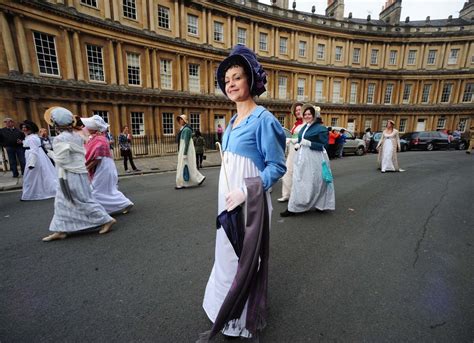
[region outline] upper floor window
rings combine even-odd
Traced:
[[[288,78],[285,76],[279,76],[278,79],[278,97],[283,100],[287,99],[287,90]]]
[[[441,96],[441,103],[446,103],[450,101],[450,98],[453,84],[451,83],[447,83],[445,84],[444,84]]]
[[[199,93],[200,91],[200,75],[199,71],[200,67],[199,64],[189,64],[188,66],[189,86],[189,91]]]
[[[306,55],[306,47],[307,43],[304,41],[299,41],[299,56],[301,57],[305,57]]]
[[[288,52],[288,38],[284,37],[280,37],[280,41],[279,48],[280,54],[287,54]]]
[[[127,51],[127,62],[128,80],[128,84],[133,85],[140,85],[141,83],[140,72],[140,55],[135,53],[128,53]]]
[[[131,123],[132,135],[137,135],[141,136],[145,134],[145,130],[144,113],[142,112],[131,112]]]
[[[393,90],[394,85],[392,84],[387,84],[384,97],[384,104],[391,104],[392,100],[392,96]]]
[[[448,60],[448,64],[457,64],[457,62],[459,54],[460,49],[451,49],[450,52]]]
[[[422,93],[422,97],[421,102],[424,103],[428,103],[429,101],[431,89],[432,85],[430,84],[425,84],[423,87]]]
[[[40,74],[47,75],[59,75],[59,69],[56,50],[55,45],[55,40],[54,36],[45,34],[44,33],[34,32],[34,40],[37,58]]]
[[[335,61],[342,61],[343,47],[341,46],[336,46],[335,51]]]
[[[158,26],[161,27],[159,28],[170,29],[170,12],[169,8],[159,5],[158,8]]]
[[[409,50],[408,55],[407,64],[410,65],[414,65],[416,62],[416,55],[417,51],[415,50]]]
[[[354,48],[353,51],[353,55],[352,62],[355,63],[360,63],[360,55],[361,49],[359,48]]]
[[[246,45],[247,39],[247,30],[239,27],[237,33],[237,43],[239,44]]]
[[[317,47],[317,59],[325,59],[325,44],[318,44]]]
[[[219,42],[223,42],[224,40],[224,36],[223,32],[224,30],[224,26],[222,23],[215,21],[214,24],[214,40]]]
[[[170,60],[160,60],[160,70],[161,88],[164,89],[172,89],[172,65]]]
[[[164,112],[162,114],[162,131],[164,135],[173,135],[174,133],[174,113]]]
[[[374,102],[375,86],[377,85],[374,83],[370,83],[368,84],[367,95],[367,104],[373,104]]]
[[[389,65],[396,65],[397,63],[397,52],[398,54],[397,50],[392,50],[390,51],[389,60]]]
[[[137,19],[136,2],[136,0],[123,0],[123,15],[128,18],[133,19]]]
[[[103,63],[103,51],[102,47],[98,46],[92,45],[87,44],[86,46],[88,66],[89,72],[89,79],[92,81],[105,81]]]
[[[305,84],[306,80],[303,78],[299,78],[297,84],[297,100],[300,101],[304,101],[305,95]]]
[[[315,99],[317,102],[321,102],[324,100],[323,97],[323,84],[324,86],[323,80],[316,80],[315,87]]]
[[[340,103],[342,102],[341,95],[341,81],[334,81],[333,86],[332,102],[335,103]]]
[[[259,36],[259,49],[263,51],[267,51],[268,49],[268,35],[265,33],[260,33]]]
[[[194,35],[198,35],[198,17],[194,15],[188,14],[187,17],[187,32],[190,34]]]
[[[331,127],[337,127],[338,125],[338,118],[336,117],[332,117],[331,120]]]
[[[352,84],[351,82],[350,95],[350,103],[352,104],[356,104],[357,102],[358,84],[354,82]]]
[[[81,0],[80,3],[86,5],[97,8],[98,7],[97,4],[97,0]]]
[[[437,50],[429,50],[427,60],[427,64],[430,65],[434,65],[436,61],[436,58]]]
[[[191,127],[194,131],[199,130],[200,132],[201,128],[201,118],[200,113],[195,112],[191,112],[190,115],[190,125]]]
[[[371,50],[371,54],[370,63],[373,64],[377,64],[378,62],[378,56],[379,50],[377,49],[373,49]]]
[[[473,100],[474,83],[467,83],[465,86],[464,92],[463,95],[462,102],[472,102]]]
[[[412,84],[405,84],[404,89],[402,102],[405,104],[408,104],[410,101],[411,92],[412,88]]]

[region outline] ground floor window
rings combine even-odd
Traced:
[[[402,118],[401,120],[400,118],[399,131],[403,133],[404,132],[406,131],[407,120],[406,118]]]
[[[111,124],[109,122],[109,115],[108,111],[100,110],[94,110],[93,113],[93,115],[99,115],[107,124]]]
[[[281,127],[285,127],[285,116],[283,115],[277,115],[277,118],[280,123],[283,126]]]
[[[437,128],[436,129],[438,130],[445,129],[446,122],[446,118],[438,118],[437,124]]]
[[[464,132],[465,132],[467,125],[468,118],[461,118],[459,121],[458,127],[459,131]]]
[[[162,114],[162,126],[163,134],[166,135],[173,135],[174,133],[174,114],[169,112],[165,112],[163,113]]]
[[[366,119],[365,122],[364,126],[364,130],[366,130],[368,128],[372,128],[372,119]]]
[[[337,117],[333,117],[332,119],[331,117],[331,125],[332,127],[337,126],[338,126],[338,119]]]
[[[200,113],[195,112],[191,112],[193,113],[190,113],[190,124],[191,128],[195,131],[195,130],[199,130],[199,132],[201,128],[200,121]]]
[[[132,135],[138,135],[140,136],[145,134],[144,112],[131,112],[131,121]]]

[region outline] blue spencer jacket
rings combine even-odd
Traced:
[[[286,138],[282,126],[272,114],[262,106],[257,106],[244,121],[243,121],[236,127],[232,129],[232,125],[236,119],[237,113],[233,116],[223,135],[223,151],[228,151],[251,159],[259,170],[265,192],[278,180],[286,173],[285,156],[285,144]]]
[[[300,143],[302,138],[304,132],[304,139],[309,140],[311,143],[310,149],[319,151],[323,151],[328,142],[328,131],[326,126],[319,124],[313,123],[305,133],[307,125],[306,123],[299,132],[298,143]]]

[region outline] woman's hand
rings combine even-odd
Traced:
[[[226,203],[226,207],[227,211],[230,211],[234,209],[246,201],[246,197],[247,197],[245,193],[242,189],[235,189],[227,194],[225,197]]]
[[[304,139],[302,139],[300,144],[303,146],[307,146],[310,147],[311,145],[311,141],[307,140],[303,138]]]
[[[301,146],[301,144],[300,143],[296,143],[294,146],[295,151],[297,151]]]

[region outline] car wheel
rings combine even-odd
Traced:
[[[360,156],[364,155],[365,150],[364,147],[360,146],[361,147],[358,147],[356,151],[355,150],[355,154],[358,156]]]
[[[435,150],[434,149],[434,147],[433,143],[428,143],[426,147],[426,150],[431,151]]]
[[[466,143],[464,142],[460,142],[458,146],[458,150],[465,150],[466,148]]]

